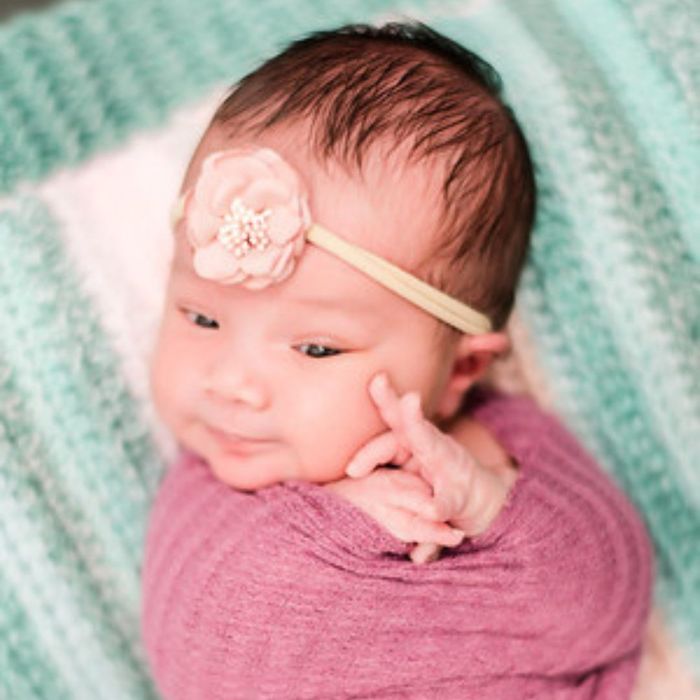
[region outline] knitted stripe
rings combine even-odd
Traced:
[[[575,22],[542,3],[520,2],[491,5],[468,23],[449,25],[454,36],[494,59],[532,143],[538,162],[541,193],[540,216],[520,301],[561,409],[644,511],[658,548],[660,562],[660,597],[671,607],[676,625],[699,659],[700,603],[694,593],[700,586],[700,557],[696,547],[700,518],[696,505],[700,490],[696,455],[700,410],[698,386],[698,266],[681,232],[692,237],[694,221],[680,197],[669,197],[648,157],[649,151],[672,153],[675,137],[651,129],[636,131],[635,104],[628,97],[623,105],[615,84],[595,63],[586,43],[594,32],[594,13],[587,3]],[[652,71],[650,75],[630,76],[643,94],[652,95],[659,77]],[[629,23],[627,15],[607,15],[608,23]],[[700,154],[691,139],[689,161],[700,162]],[[669,113],[683,114],[683,105],[676,102]],[[636,54],[648,51],[637,36]],[[615,56],[614,65],[624,65],[624,57]],[[628,42],[636,39],[620,27]],[[619,52],[630,48],[622,42]]]
[[[19,180],[39,179],[59,165],[75,164],[98,149],[117,145],[136,128],[159,126],[175,106],[203,95],[215,82],[235,80],[261,59],[276,52],[286,41],[312,30],[349,21],[367,20],[377,13],[396,8],[421,7],[427,0],[355,0],[351,3],[330,3],[323,0],[261,0],[249,3],[225,0],[192,4],[191,0],[103,0],[94,2],[72,0],[39,15],[21,16],[0,30],[0,192],[11,190]]]
[[[700,60],[698,60],[698,45],[700,34],[700,4],[691,0],[683,3],[678,0],[617,0],[621,5],[627,8],[636,27],[643,37],[654,62],[663,72],[665,78],[670,84],[675,86],[690,111],[696,124],[700,123]]]
[[[533,318],[536,337],[569,334],[566,344],[555,351],[570,357],[567,382],[575,392],[562,400],[561,407],[600,447],[599,457],[610,466],[645,513],[657,543],[661,569],[659,593],[696,658],[700,653],[697,631],[700,624],[700,603],[695,592],[700,586],[700,558],[695,544],[700,528],[697,435],[700,430],[700,400],[697,346],[699,323],[697,263],[679,235],[679,220],[692,221],[690,213],[673,205],[656,179],[666,174],[649,169],[629,103],[620,110],[603,74],[598,73],[580,37],[582,18],[569,25],[552,13],[526,18],[532,32],[557,61],[570,82],[576,120],[589,136],[583,144],[591,160],[578,159],[581,172],[555,173],[555,177],[578,203],[576,225],[568,232],[552,227],[551,237],[575,236],[582,252],[565,265],[554,250],[539,249],[537,293],[549,300],[553,314],[548,320]],[[572,122],[561,121],[560,142],[550,149],[555,163],[577,142],[566,129]],[[653,82],[636,75],[640,91],[653,94]],[[662,131],[644,145],[653,149],[664,136]],[[540,247],[548,237],[546,224],[538,229]],[[576,277],[587,280],[587,288],[577,288]],[[555,212],[559,205],[553,199],[548,205]],[[607,137],[596,143],[595,134]],[[693,157],[700,161],[699,149]]]
[[[88,300],[80,293],[72,277],[72,267],[64,257],[54,223],[39,203],[28,198],[0,215],[0,298],[0,402],[2,406],[0,510],[3,514],[0,538],[3,566],[0,575],[0,591],[13,591],[17,610],[7,612],[20,627],[3,641],[0,678],[36,674],[44,697],[61,697],[88,698],[103,697],[105,686],[114,689],[111,697],[153,697],[138,648],[139,565],[146,514],[160,469],[139,411],[113,368],[119,365],[102,334]],[[15,690],[7,697],[23,697]],[[54,673],[40,671],[50,665]]]
[[[0,575],[0,639],[4,640],[0,648],[0,697],[9,699],[14,698],[22,699],[47,696],[43,695],[43,689],[50,690],[50,697],[59,700],[70,700],[71,696],[66,685],[62,683],[46,655],[36,653],[36,629],[29,614],[25,610],[16,595],[17,589],[10,585],[4,576]]]
[[[692,329],[700,317],[687,292],[696,273],[678,234],[677,220],[668,216],[683,212],[666,204],[641,151],[634,151],[634,132],[610,110],[604,123],[595,115],[588,124],[586,114],[601,114],[601,104],[577,106],[577,120],[584,128],[579,135],[584,136],[605,129],[611,136],[609,144],[599,149],[589,138],[583,142],[584,150],[567,170],[559,173],[563,196],[571,199],[579,207],[571,231],[577,243],[578,265],[592,287],[585,296],[610,317],[606,322],[624,360],[620,372],[634,373],[645,405],[652,414],[654,426],[666,431],[666,449],[676,450],[676,465],[685,470],[686,488],[698,490],[697,474],[690,464],[688,449],[695,417],[699,415],[698,356],[687,352],[692,343]],[[573,100],[579,100],[581,95],[601,93],[600,84],[589,79],[593,72],[582,53],[574,58],[583,77],[579,89],[572,92]],[[665,407],[678,400],[691,415],[685,422],[670,421]],[[663,363],[650,362],[647,343],[639,343],[641,337],[662,344]],[[537,262],[548,270],[558,262],[548,258]],[[568,36],[568,47],[576,46],[575,37]],[[642,177],[634,178],[628,170],[633,167]],[[558,147],[563,151],[569,141],[568,135]],[[589,333],[584,324],[578,324],[578,331]],[[568,301],[571,306],[581,303],[577,298]],[[557,146],[550,144],[549,149],[556,152]],[[653,202],[651,209],[641,203]],[[630,189],[633,196],[625,196]]]
[[[700,122],[685,102],[677,84],[670,81],[645,44],[627,13],[616,5],[600,0],[595,0],[589,5],[561,3],[562,15],[568,26],[576,28],[578,42],[584,45],[591,67],[599,73],[598,79],[614,97],[612,108],[619,107],[619,120],[631,135],[640,157],[624,149],[626,144],[616,144],[621,128],[609,129],[605,143],[605,133],[593,132],[593,144],[598,149],[621,149],[610,156],[625,156],[628,162],[619,164],[621,182],[613,193],[619,195],[618,207],[626,214],[639,208],[650,218],[658,213],[654,210],[666,204],[675,215],[672,230],[633,232],[642,236],[657,233],[649,242],[669,241],[668,236],[681,237],[680,247],[674,240],[676,258],[686,245],[695,261],[700,260],[700,238],[697,234],[697,222],[700,218],[700,199],[696,196],[700,185]],[[650,197],[656,192],[642,192],[629,181],[646,179],[661,190],[662,197]],[[636,160],[644,167],[643,171],[626,172]],[[689,283],[691,278],[681,277],[681,283]],[[689,262],[683,259],[686,275]],[[700,389],[700,376],[697,380]]]

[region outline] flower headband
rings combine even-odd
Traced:
[[[303,184],[295,170],[274,151],[268,148],[249,148],[220,151],[210,154],[204,161],[197,182],[179,198],[173,210],[172,221],[174,227],[184,217],[186,235],[194,250],[193,265],[198,276],[225,284],[240,284],[249,289],[259,289],[284,280],[291,274],[307,242],[327,251],[432,315],[465,333],[476,334],[489,332],[492,325],[486,316],[374,254],[339,237],[312,221]]]

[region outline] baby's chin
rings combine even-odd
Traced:
[[[278,464],[274,457],[269,456],[265,457],[261,456],[241,458],[229,455],[212,455],[212,458],[205,458],[214,476],[221,482],[238,490],[247,491],[253,491],[265,488],[280,483],[288,478],[284,465]]]
[[[301,481],[322,484],[337,480],[345,476],[342,467],[329,473],[325,470],[321,473],[309,473],[308,469],[301,468],[291,460],[284,459],[284,454],[272,454],[267,455],[261,454],[241,458],[237,456],[223,454],[213,455],[209,458],[203,456],[215,477],[222,482],[238,490],[245,491],[255,491],[288,481]]]

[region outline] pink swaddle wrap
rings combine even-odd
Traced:
[[[144,638],[155,679],[166,700],[254,698],[461,698],[517,700],[524,698],[626,698],[630,695],[638,665],[642,635],[650,604],[652,553],[642,524],[627,500],[555,420],[541,413],[530,400],[478,393],[472,413],[520,463],[520,475],[505,508],[485,535],[469,540],[432,563],[418,567],[405,557],[409,549],[355,507],[318,485],[292,482],[249,493],[236,491],[215,480],[205,464],[193,455],[184,454],[163,482],[152,514],[144,572]]]

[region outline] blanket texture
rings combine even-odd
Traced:
[[[644,529],[629,503],[554,419],[539,412],[530,400],[484,395],[476,397],[470,414],[489,429],[519,463],[519,476],[505,507],[487,532],[445,552],[438,562],[416,567],[407,556],[408,548],[363,513],[321,486],[295,481],[250,493],[236,491],[217,481],[204,461],[186,452],[166,477],[153,511],[144,570],[144,634],[156,679],[167,700],[274,698],[440,698],[445,700],[538,698],[618,700],[629,696],[636,676],[650,600],[651,556]]]
[[[623,488],[642,513],[656,547],[656,610],[668,629],[660,639],[684,669],[700,670],[700,363],[700,197],[700,5],[686,0],[445,0],[439,2],[360,0],[350,3],[212,0],[194,5],[188,0],[69,0],[51,10],[19,17],[0,30],[0,341],[0,698],[155,698],[138,639],[140,561],[147,511],[173,446],[154,419],[147,396],[146,363],[157,315],[168,248],[167,212],[188,153],[203,123],[199,110],[213,106],[211,97],[293,36],[353,19],[378,20],[394,9],[421,19],[486,56],[499,70],[533,148],[540,185],[540,211],[531,257],[518,298],[518,324],[513,326],[520,377],[541,402],[556,410]],[[666,689],[655,697],[682,697]]]

